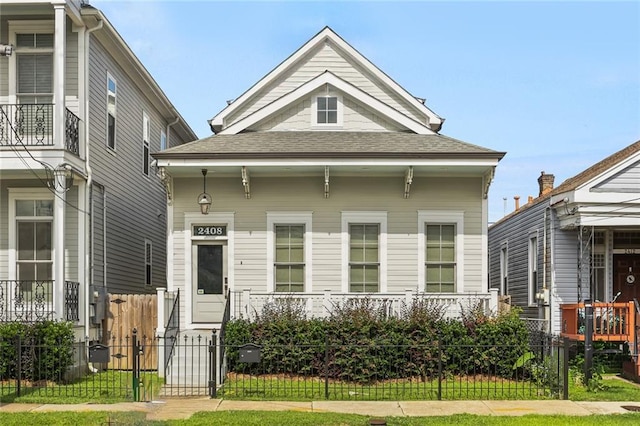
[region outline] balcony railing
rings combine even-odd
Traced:
[[[53,305],[54,281],[4,280],[0,280],[0,322],[31,322],[60,319],[55,313]],[[64,319],[68,321],[79,321],[79,282],[65,281],[64,290]]]
[[[407,291],[403,293],[377,293],[373,294],[332,292],[328,291],[308,293],[278,293],[256,292],[249,290],[231,292],[232,318],[238,318],[253,319],[262,313],[265,307],[281,300],[288,300],[304,307],[307,316],[320,318],[329,316],[334,309],[348,301],[366,300],[369,306],[374,309],[382,310],[390,317],[398,316],[417,299],[429,303],[436,309],[441,309],[445,317],[454,318],[459,317],[463,310],[479,308],[488,314],[495,314],[498,310],[498,291],[492,291],[488,293],[445,293],[441,294],[425,293],[418,293],[414,291]]]
[[[1,104],[0,109],[0,146],[16,146],[35,147],[54,146],[53,129],[53,104]],[[79,155],[79,118],[66,108],[65,121],[65,149],[75,155]]]
[[[606,303],[597,303],[592,303],[593,309],[593,340],[599,340],[617,342],[629,342],[635,340],[635,331],[637,319],[634,302]],[[586,319],[585,314],[585,303],[577,303],[575,304],[561,304],[561,311],[562,326],[561,335],[570,339],[583,341],[585,338]]]

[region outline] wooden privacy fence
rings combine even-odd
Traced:
[[[157,319],[157,294],[108,294],[107,307],[107,315],[103,343],[109,345],[110,361],[107,368],[114,369],[129,370],[133,368],[132,331],[135,327],[137,331],[137,338],[140,343],[154,341]],[[147,367],[144,369],[157,368],[157,351],[150,346],[144,349],[140,364]]]

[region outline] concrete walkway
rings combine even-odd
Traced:
[[[640,408],[640,402],[579,402],[554,400],[534,401],[356,401],[323,401],[301,402],[279,401],[245,401],[202,398],[172,398],[164,400],[147,403],[84,404],[27,404],[13,403],[0,405],[0,412],[42,412],[65,411],[137,411],[146,412],[148,420],[188,419],[193,413],[201,411],[220,411],[243,410],[275,411],[334,412],[359,414],[372,417],[403,416],[444,416],[463,413],[485,415],[516,416],[530,414],[550,415],[554,414],[584,416],[594,414],[617,414],[634,412],[622,407],[627,406]]]

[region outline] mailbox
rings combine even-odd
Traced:
[[[94,344],[89,346],[89,362],[96,363],[109,363],[109,347],[105,345],[97,343],[99,344]]]
[[[246,363],[257,363],[261,362],[261,347],[257,345],[249,343],[244,345],[239,348],[239,361]]]

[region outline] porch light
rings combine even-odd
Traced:
[[[12,55],[13,50],[13,46],[9,44],[0,44],[0,56],[3,56],[8,57]]]
[[[207,169],[202,169],[203,181],[203,191],[198,197],[198,203],[200,207],[201,213],[205,215],[209,213],[209,210],[212,203],[212,197],[206,191],[206,181]]]

